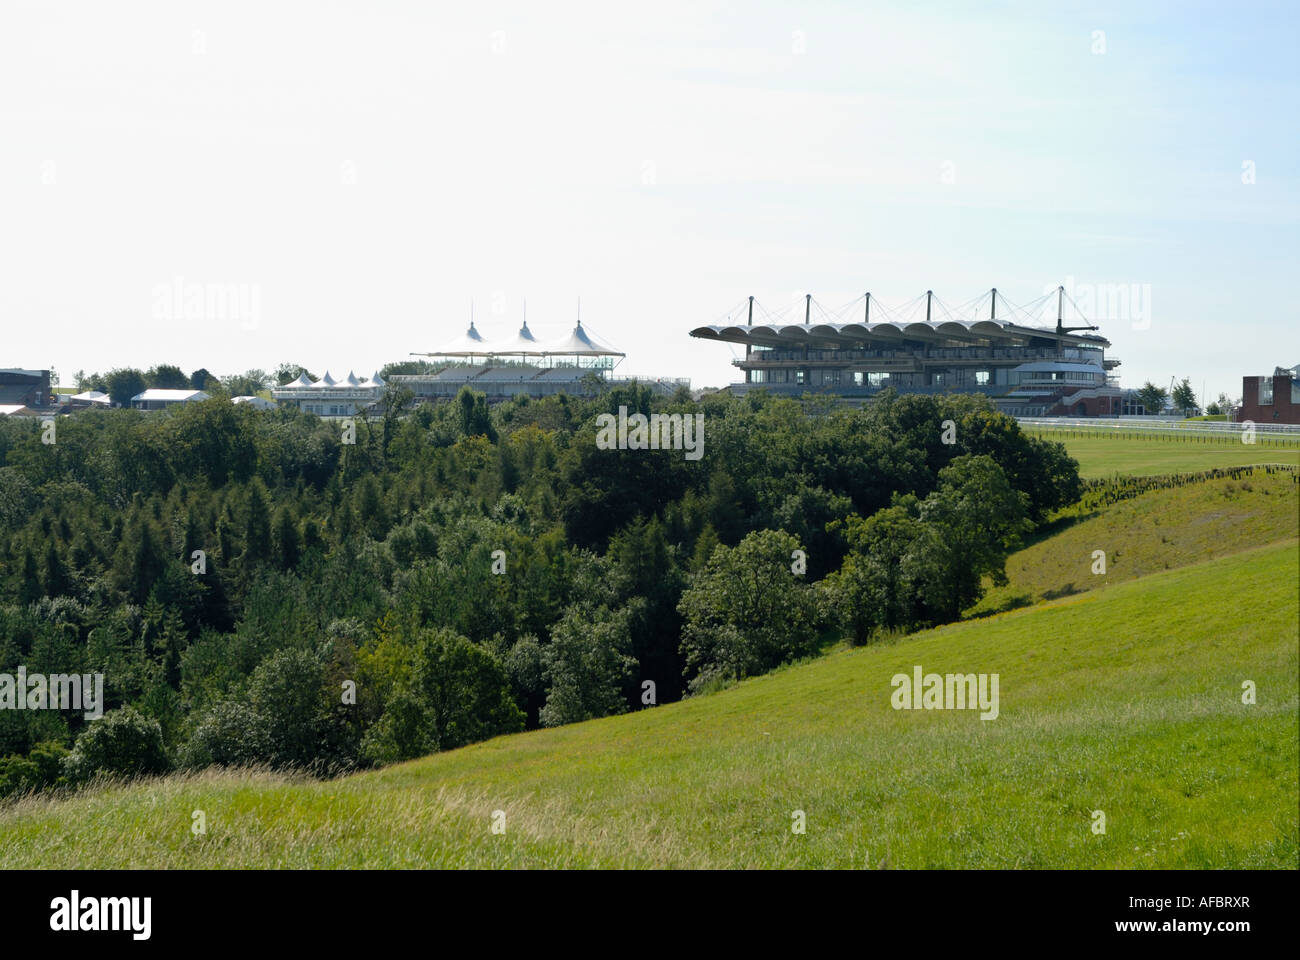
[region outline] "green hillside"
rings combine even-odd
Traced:
[[[9,867],[669,866],[680,867],[1298,867],[1297,548],[1293,541],[1151,575],[1027,609],[920,633],[893,644],[846,651],[743,683],[727,691],[634,714],[506,737],[335,782],[293,782],[264,774],[217,774],[94,790],[63,801],[29,799],[0,810],[0,841]],[[926,671],[999,674],[1000,716],[986,722],[974,711],[903,711],[890,707],[890,677],[920,664]],[[207,834],[190,834],[195,809],[205,811]],[[1241,703],[1243,680],[1256,684],[1258,703]],[[806,812],[806,834],[790,830],[795,809]],[[494,810],[505,811],[505,833],[490,832]],[[1090,829],[1097,809],[1107,817],[1104,836]]]
[[[976,616],[1089,590],[1105,585],[1233,554],[1240,551],[1300,536],[1300,488],[1289,473],[1266,474],[1260,471],[1242,479],[1223,478],[1185,486],[1154,490],[1079,516],[1064,516],[1051,532],[1007,559],[1008,585],[991,589],[967,616]],[[1092,572],[1094,550],[1105,550],[1106,573],[1100,576]]]

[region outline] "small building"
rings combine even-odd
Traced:
[[[24,405],[18,404],[0,404],[0,416],[36,416],[40,415],[38,412]]]
[[[36,408],[51,406],[51,371],[10,368],[0,370],[0,405],[21,405]]]
[[[237,396],[230,399],[233,404],[246,404],[255,409],[262,410],[273,410],[277,409],[277,404],[262,397],[256,396]]]
[[[1235,418],[1237,422],[1250,421],[1261,424],[1269,423],[1300,424],[1300,363],[1290,368],[1276,367],[1272,375],[1244,376],[1243,381],[1241,406],[1237,409]]]
[[[89,390],[69,397],[68,401],[74,409],[99,408],[107,408],[111,406],[111,399],[107,393],[95,390]]]
[[[209,399],[209,394],[203,391],[195,390],[155,388],[150,388],[132,397],[130,402],[132,407],[141,410],[155,410],[164,409],[175,404],[197,402]]]

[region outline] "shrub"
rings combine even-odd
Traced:
[[[133,707],[129,706],[111,712],[92,722],[78,738],[71,753],[63,760],[63,770],[70,782],[84,781],[98,773],[127,776],[155,775],[167,772],[171,766],[164,744],[161,726],[158,721],[146,716]]]

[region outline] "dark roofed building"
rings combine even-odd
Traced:
[[[22,405],[34,408],[43,408],[51,405],[51,370],[0,369],[0,405]]]

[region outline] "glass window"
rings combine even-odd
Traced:
[[[1273,402],[1273,381],[1271,377],[1261,377],[1259,380],[1259,405],[1271,405]]]
[[[977,370],[975,373],[975,381],[977,385],[988,385],[990,378],[990,373],[986,370]]]

